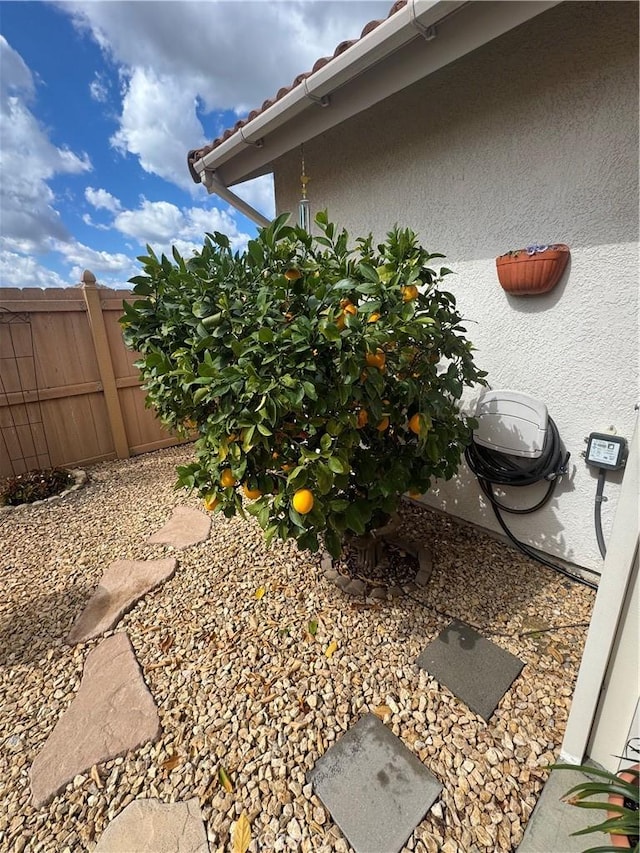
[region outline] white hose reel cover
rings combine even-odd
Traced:
[[[478,401],[475,416],[479,424],[473,435],[475,443],[504,454],[530,458],[538,458],[542,455],[547,432],[548,412],[545,404],[524,394],[509,390],[483,391]]]

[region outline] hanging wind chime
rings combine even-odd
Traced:
[[[307,185],[309,181],[309,177],[305,173],[304,149],[301,145],[301,198],[299,202],[298,217],[298,223],[301,228],[310,233],[310,204],[307,195]]]

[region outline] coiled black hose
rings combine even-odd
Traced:
[[[546,436],[542,454],[537,459],[526,459],[518,456],[518,463],[513,457],[472,442],[465,450],[465,456],[468,466],[478,479],[479,485],[490,503],[501,527],[512,543],[525,555],[569,578],[593,589],[597,589],[597,584],[574,574],[538,554],[533,548],[517,539],[507,526],[501,514],[503,512],[522,515],[534,512],[542,507],[551,499],[559,479],[566,472],[570,453],[564,453],[556,424],[549,416]],[[493,489],[494,485],[522,487],[535,484],[545,479],[550,483],[545,494],[535,505],[525,508],[515,508],[506,506],[497,499]],[[583,570],[600,577],[600,573],[591,569]]]

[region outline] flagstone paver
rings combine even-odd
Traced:
[[[178,549],[182,549],[205,541],[209,536],[211,525],[211,518],[198,510],[187,507],[179,506],[174,508],[172,515],[159,531],[148,538],[147,542],[154,544],[166,544]]]
[[[471,709],[485,720],[489,720],[503,696],[521,672],[525,662],[483,637],[466,624],[454,619],[421,653],[417,660],[417,664],[445,686]]]
[[[73,644],[86,641],[100,635],[116,625],[122,615],[130,609],[142,596],[172,576],[177,566],[175,557],[158,560],[119,560],[111,563],[102,576],[99,586],[74,624],[67,638],[68,643]]]
[[[373,713],[363,717],[320,758],[307,777],[315,792],[345,835],[356,853],[398,853],[440,794],[442,786],[415,755]]]
[[[94,853],[163,853],[209,853],[209,847],[198,799],[194,798],[187,801],[166,804],[156,799],[139,799],[129,804],[107,827],[94,850]]]
[[[123,754],[160,735],[161,730],[156,705],[146,686],[129,638],[125,633],[118,633],[104,640],[88,655],[78,693],[34,760],[30,774],[33,805],[40,807],[59,792],[77,775],[100,763]]]

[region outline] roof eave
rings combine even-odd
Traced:
[[[448,0],[410,0],[407,4],[344,52],[305,79],[272,105],[190,166],[194,180],[213,170],[219,181],[227,187],[269,171],[273,161],[298,145],[341,122],[535,16],[558,4],[561,0],[527,0],[523,2]],[[385,63],[392,67],[393,75],[384,75],[377,86],[361,87],[360,78]],[[413,41],[419,49],[400,51]],[[335,104],[341,95],[342,104]],[[287,125],[287,134],[281,132]]]

